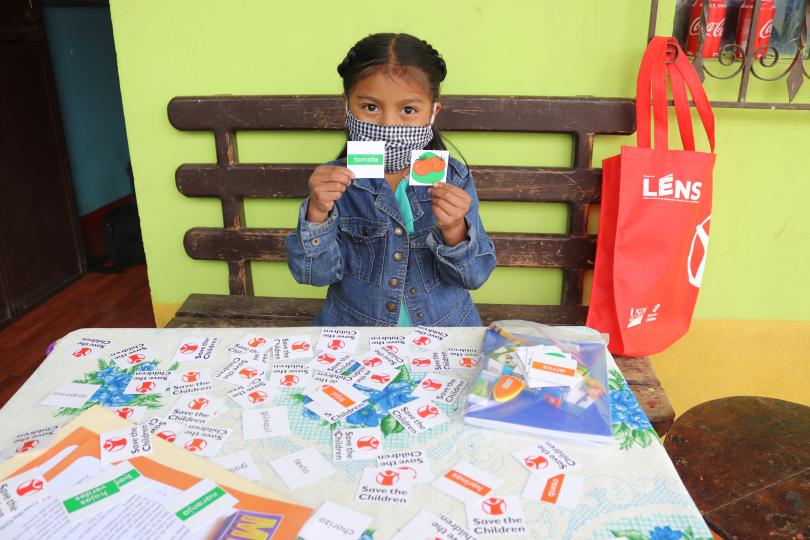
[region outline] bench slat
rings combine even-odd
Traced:
[[[585,269],[593,268],[596,242],[595,237],[575,238],[562,235],[549,235],[506,233],[489,233],[496,247],[497,265],[502,266],[519,267]],[[192,228],[185,234],[184,243],[185,248],[190,257],[200,260],[221,260],[235,262],[246,260],[277,262],[286,262],[285,240],[291,229],[271,228],[247,228],[236,231],[216,228]]]
[[[436,124],[439,129],[452,131],[577,133],[630,134],[635,130],[635,106],[633,100],[621,99],[576,97],[567,98],[514,96],[458,96],[448,95],[441,98],[442,112],[437,118]],[[178,130],[228,132],[244,130],[344,130],[345,116],[341,96],[311,96],[221,96],[175,97],[169,102],[168,113],[171,124]]]

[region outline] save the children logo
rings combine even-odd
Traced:
[[[191,354],[197,351],[198,347],[198,345],[197,344],[189,343],[183,343],[179,349],[180,354]]]
[[[692,203],[696,203],[700,200],[702,185],[702,181],[684,180],[675,178],[673,173],[658,177],[655,175],[643,175],[642,184],[642,199],[648,199],[663,200]]]
[[[87,355],[91,352],[91,349],[87,347],[83,347],[73,352],[72,355],[77,358],[83,357]]]
[[[411,364],[416,367],[422,367],[430,365],[431,361],[429,358],[416,358],[412,359]]]
[[[379,439],[373,436],[365,436],[358,439],[356,445],[358,449],[368,451],[372,451],[378,448],[380,443]]]
[[[16,492],[18,496],[23,496],[30,495],[36,493],[40,491],[44,488],[44,483],[40,480],[35,478],[28,481],[22,483],[16,488]]]
[[[345,341],[338,339],[332,339],[327,346],[327,348],[331,350],[336,351],[344,349],[346,345]]]
[[[173,431],[165,430],[158,433],[157,436],[167,441],[168,442],[173,443],[176,439],[176,435]]]
[[[202,398],[198,398],[191,400],[188,404],[188,408],[191,410],[201,410],[209,404],[209,399],[200,397]]]
[[[39,444],[39,440],[35,439],[31,439],[26,441],[19,447],[17,449],[15,453],[24,453],[35,448]]]
[[[258,390],[248,394],[247,397],[248,401],[252,404],[256,404],[264,402],[267,398],[267,393],[263,391],[258,391]]]
[[[442,385],[439,381],[433,379],[427,378],[420,383],[422,388],[428,391],[436,391],[440,389]]]
[[[198,381],[198,380],[201,375],[202,374],[198,371],[190,371],[192,372],[187,372],[182,375],[182,381],[189,383]]]
[[[418,336],[412,340],[412,343],[418,346],[427,346],[431,341],[429,337],[425,336]]]
[[[539,470],[545,469],[548,465],[548,461],[545,457],[538,455],[533,455],[525,458],[524,463],[528,468]]]
[[[184,446],[185,449],[191,452],[197,452],[202,450],[206,448],[208,444],[204,439],[200,438],[194,438],[187,442]]]
[[[145,360],[146,358],[144,354],[137,353],[129,356],[128,355],[128,360],[127,360],[130,365],[135,365],[139,364]]]
[[[126,447],[127,440],[123,437],[118,438],[110,439],[104,441],[103,445],[103,449],[108,452],[116,452]]]
[[[333,356],[326,353],[322,353],[316,357],[317,362],[323,364],[331,364],[335,362],[336,358]]]
[[[297,341],[291,345],[291,350],[296,351],[307,351],[310,349],[311,345],[306,341]]]
[[[248,346],[252,348],[257,348],[265,344],[266,343],[266,339],[262,337],[256,337],[258,338],[253,338],[248,341]]]
[[[146,393],[154,390],[156,386],[155,382],[151,381],[145,381],[136,387],[136,392],[141,393]]]
[[[296,375],[292,374],[285,374],[280,381],[280,385],[287,387],[292,387],[298,384],[299,379]]]
[[[506,502],[501,498],[491,497],[482,502],[482,508],[485,513],[491,515],[501,515],[505,513],[507,507]]]
[[[700,288],[704,274],[709,242],[709,233],[708,231],[711,214],[698,225],[692,239],[687,263],[688,279],[690,284],[697,288]]]
[[[363,365],[367,367],[374,367],[378,366],[382,364],[382,360],[381,359],[377,357],[372,357],[374,358],[369,358],[362,361]]]
[[[375,374],[370,377],[370,380],[374,381],[380,384],[384,384],[388,383],[391,379],[390,375],[384,374]]]
[[[392,486],[397,484],[399,480],[400,476],[398,472],[388,469],[378,473],[375,478],[377,483],[382,486]]]
[[[115,410],[115,412],[122,418],[127,419],[135,413],[134,409],[130,407],[125,407]]]
[[[477,363],[473,358],[467,357],[462,357],[459,362],[461,367],[468,368],[473,368],[477,367]]]
[[[257,376],[259,373],[257,369],[249,367],[250,368],[245,368],[241,369],[238,373],[241,377],[249,380]]]
[[[436,417],[439,413],[438,408],[432,405],[427,405],[420,407],[417,411],[417,415],[423,418],[429,418]]]

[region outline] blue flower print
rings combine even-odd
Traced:
[[[650,533],[650,540],[679,540],[683,535],[682,531],[674,530],[669,526],[664,527],[655,527]]]
[[[392,409],[416,399],[417,398],[411,395],[412,387],[409,382],[402,381],[392,383],[383,390],[374,393],[369,396],[368,400],[379,412],[386,413]]]
[[[374,427],[379,426],[383,414],[376,410],[373,405],[369,405],[350,415],[346,418],[346,422],[352,425],[362,425],[368,427]]]

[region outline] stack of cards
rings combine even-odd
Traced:
[[[522,347],[517,350],[517,357],[523,365],[523,369],[529,388],[536,388],[554,386],[574,386],[582,376],[577,374],[577,361],[568,353],[564,352],[555,346],[538,345],[530,347]]]

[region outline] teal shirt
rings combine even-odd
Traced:
[[[407,233],[411,235],[414,231],[414,219],[412,210],[407,196],[406,189],[408,185],[408,175],[406,175],[399,183],[394,194],[395,198],[400,210]],[[398,322],[398,326],[413,326],[406,308],[404,297],[401,303],[401,307]]]

